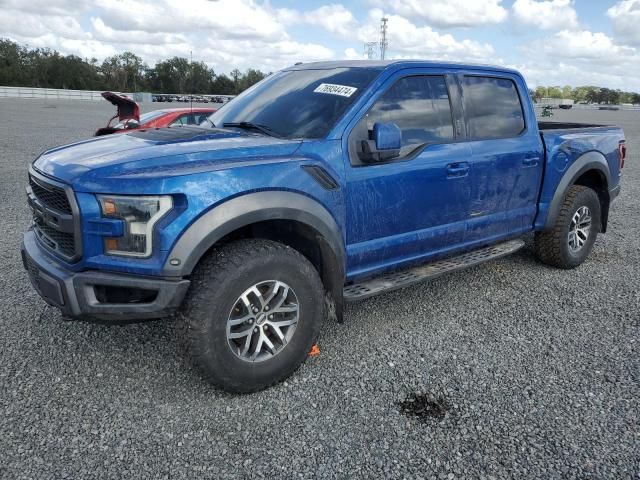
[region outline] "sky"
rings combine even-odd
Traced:
[[[594,85],[640,92],[640,0],[347,0],[333,2],[298,0],[0,0],[0,36],[33,47],[47,47],[61,52],[99,60],[129,50],[140,56],[151,66],[158,60],[174,56],[192,57],[208,64],[217,73],[227,73],[234,69],[257,68],[266,72],[276,71],[298,62],[364,58],[364,42],[379,41],[380,18],[388,18],[388,59],[417,58],[501,65],[518,69],[523,72],[529,85]],[[379,59],[377,46],[373,54]]]

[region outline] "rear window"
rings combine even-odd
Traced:
[[[512,137],[519,135],[525,129],[523,110],[515,83],[510,79],[476,76],[464,76],[463,81],[463,96],[469,134],[472,139],[486,139]]]
[[[140,118],[140,124],[143,124],[160,117],[166,112],[160,111],[153,111],[141,115]]]

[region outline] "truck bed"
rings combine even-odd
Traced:
[[[581,123],[555,122],[538,122],[539,127],[545,150],[545,165],[543,181],[539,204],[539,211],[535,225],[538,230],[544,228],[549,207],[554,195],[566,173],[577,159],[585,154],[602,158],[608,167],[607,190],[612,191],[618,187],[621,167],[620,158],[620,145],[624,140],[624,133],[619,127]]]

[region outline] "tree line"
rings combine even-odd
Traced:
[[[186,58],[178,56],[160,61],[153,67],[148,66],[140,57],[131,52],[126,52],[106,58],[101,64],[96,58],[84,59],[75,55],[63,55],[54,50],[46,48],[29,49],[10,40],[0,38],[0,85],[85,90],[111,90],[123,92],[148,91],[156,93],[186,94],[190,93],[207,94],[235,95],[263,79],[267,74],[255,69],[249,69],[244,72],[234,69],[229,75],[217,73],[203,62],[191,62]],[[627,103],[640,104],[640,94],[594,86],[566,86],[541,86],[529,92],[535,102],[545,98],[565,98],[580,102],[612,104]]]
[[[563,87],[557,86],[551,86],[547,87],[543,86],[538,87],[530,92],[533,99],[537,102],[544,98],[555,98],[572,99],[576,102],[584,102],[600,104],[640,104],[640,94],[635,92],[629,92],[594,86],[586,86],[572,87],[567,85]]]
[[[150,67],[138,56],[131,52],[126,52],[106,58],[101,64],[96,58],[84,59],[74,55],[63,55],[54,50],[46,48],[31,49],[7,39],[0,39],[0,85],[13,86],[89,90],[111,90],[123,92],[148,91],[158,93],[189,94],[187,93],[234,95],[239,93],[264,78],[267,74],[255,69],[249,69],[242,73],[237,68],[228,75],[217,73],[203,62],[190,62],[187,58],[175,57],[163,60]]]

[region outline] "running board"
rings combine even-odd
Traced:
[[[409,285],[438,277],[444,274],[470,267],[514,253],[525,245],[523,240],[512,240],[503,243],[471,251],[460,255],[429,263],[412,268],[387,274],[358,283],[346,286],[343,292],[344,300],[350,302],[360,300],[385,292],[405,287]]]

